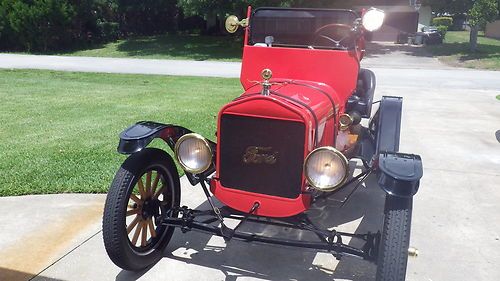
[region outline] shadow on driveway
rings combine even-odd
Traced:
[[[127,56],[134,57],[160,57],[164,56],[185,58],[199,61],[210,60],[240,60],[242,53],[242,48],[243,42],[240,38],[229,36],[208,36],[186,35],[159,35],[161,36],[141,37],[132,38],[119,42],[116,50],[127,53]]]
[[[420,57],[433,57],[433,54],[428,51],[424,45],[418,45],[398,44],[387,42],[367,42],[366,46],[366,50],[365,57],[368,58],[375,58],[394,53],[399,53],[403,55],[409,56]]]
[[[30,280],[35,277],[35,275],[43,280],[50,281],[63,281],[62,279],[58,279],[45,277],[41,275],[37,275],[32,273],[18,271],[6,268],[4,268],[0,267],[0,280],[17,281],[25,281]]]
[[[193,231],[184,234],[177,230],[169,245],[169,249],[176,249],[172,253],[168,252],[164,257],[187,263],[188,268],[190,264],[218,270],[224,275],[226,281],[234,281],[241,277],[254,278],[268,280],[313,280],[318,281],[343,279],[360,281],[373,280],[375,275],[376,268],[374,264],[354,257],[343,257],[339,262],[330,254],[313,250],[245,242],[234,240],[227,244],[223,242],[222,238]],[[319,200],[307,213],[312,221],[320,228],[335,228],[341,231],[360,233],[376,232],[381,228],[385,193],[378,187],[375,176],[371,176],[354,194],[345,206],[339,209],[338,200],[342,200],[350,191],[352,187],[348,187],[340,191],[336,195],[323,200]],[[317,237],[310,232],[294,230],[247,222],[239,230],[267,236],[317,241]],[[137,273],[122,271],[116,276],[116,280],[135,280],[147,273],[149,269]],[[363,242],[354,239],[348,242],[349,246],[361,247]],[[174,276],[176,268],[165,268],[164,275]],[[206,201],[196,209],[205,210],[210,208]],[[182,277],[197,279],[199,273],[195,271],[191,275]],[[197,267],[191,267],[194,271]]]

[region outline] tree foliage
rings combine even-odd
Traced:
[[[290,5],[295,1],[291,0],[232,0],[178,0],[178,6],[183,10],[186,15],[206,15],[212,13],[218,14],[224,16],[229,13],[244,13],[244,12],[248,6],[259,7],[265,6],[286,7]]]
[[[316,7],[329,8],[351,8],[357,5],[367,5],[365,0],[352,0],[348,1],[336,0],[261,0],[178,0],[178,5],[186,15],[207,15],[211,13],[218,14],[222,16],[235,13],[243,15],[245,12],[248,6],[257,7],[308,7],[312,8]]]
[[[469,25],[471,26],[470,37],[470,47],[471,51],[477,51],[477,42],[478,30],[483,27],[489,22],[494,21],[497,17],[499,12],[498,9],[498,4],[496,0],[476,0],[473,6],[468,14]]]
[[[176,0],[144,0],[140,1],[134,0],[117,0],[118,12],[120,19],[121,30],[127,34],[138,34],[149,35],[168,31],[172,31],[176,29],[175,22],[175,18],[178,12]]]
[[[330,8],[349,7],[362,4],[361,0],[342,1],[338,0],[140,0],[0,0],[0,50],[17,50],[40,51],[63,49],[116,39],[122,36],[139,35],[148,35],[175,31],[181,28],[177,25],[186,23],[199,29],[204,24],[199,21],[207,21],[218,33],[227,14],[236,14],[241,17],[246,16],[247,6],[260,7],[264,6],[287,7],[323,7]],[[187,20],[184,15],[193,17]]]
[[[73,7],[65,0],[43,0],[23,1],[7,0],[0,3],[0,10],[4,11],[0,15],[0,22],[3,26],[3,32],[0,34],[2,45],[8,44],[20,47],[27,50],[44,50],[56,47],[59,44],[67,44],[71,39],[71,32],[70,25],[74,12]]]
[[[135,34],[144,35],[156,34],[168,31],[176,30],[176,21],[178,12],[177,0],[144,0],[140,1],[134,0],[0,0],[0,49],[38,51],[62,49],[78,45],[113,40],[124,34],[129,35]]]
[[[458,14],[464,14],[468,12],[472,7],[474,3],[474,0],[424,0],[421,5],[427,5],[431,6],[433,12],[439,15],[447,14],[451,15]]]
[[[476,0],[472,8],[468,13],[469,21],[470,26],[478,26],[481,28],[485,26],[488,22],[492,22],[497,18],[498,14],[498,8],[497,10],[498,5],[497,0]]]

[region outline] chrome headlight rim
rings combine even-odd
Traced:
[[[345,155],[335,148],[330,146],[322,146],[324,147],[319,147],[310,152],[305,159],[303,167],[303,171],[306,179],[309,185],[315,189],[320,191],[329,192],[334,191],[343,185],[346,181],[348,177],[349,165],[348,159],[345,156]],[[338,156],[342,163],[345,171],[341,181],[334,185],[316,185],[309,175],[308,170],[308,162],[311,156],[318,152],[324,150],[332,152]]]
[[[182,161],[180,156],[179,151],[181,145],[186,139],[193,138],[197,139],[202,141],[204,145],[207,149],[209,153],[213,156],[213,151],[206,138],[205,138],[199,134],[195,133],[189,133],[180,137],[176,143],[174,149],[175,156],[177,160],[177,161],[184,171],[188,172],[192,174],[200,174],[204,172],[209,169],[212,164],[212,161],[210,161],[199,169],[193,169],[185,165],[186,164]]]

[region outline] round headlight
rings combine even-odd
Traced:
[[[197,174],[201,173],[207,170],[210,166],[212,162],[212,152],[207,140],[200,135],[195,133],[190,133],[182,136],[177,142],[175,146],[175,152],[177,160],[184,170],[190,173]]]
[[[321,191],[332,191],[334,190],[343,184],[347,177],[348,167],[348,162],[345,156],[338,150],[332,147],[321,147],[312,151],[306,158],[304,166],[304,173],[309,184],[313,187]]]
[[[362,24],[363,26],[366,30],[371,32],[380,29],[384,22],[385,15],[384,11],[375,8],[371,8],[363,15],[362,20]]]

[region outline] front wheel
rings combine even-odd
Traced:
[[[172,237],[174,227],[168,227],[160,224],[160,218],[166,215],[177,216],[177,212],[172,212],[173,208],[179,207],[180,201],[180,185],[179,176],[172,158],[163,150],[147,148],[127,158],[118,171],[112,183],[106,199],[103,218],[103,237],[105,248],[111,260],[118,266],[126,270],[140,270],[158,261],[163,255],[163,251]]]
[[[376,281],[398,281],[405,280],[408,256],[408,252],[410,236],[412,208],[412,198],[405,198],[387,195],[385,203],[385,214],[383,230],[379,250],[377,265],[377,270]]]

